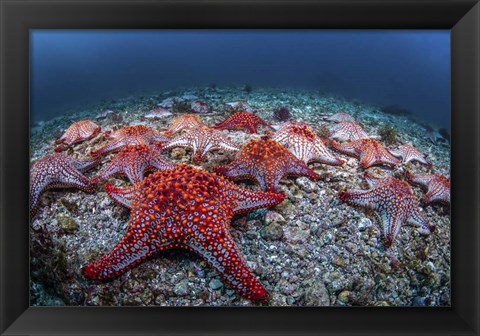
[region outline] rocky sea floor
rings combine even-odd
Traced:
[[[346,160],[345,165],[336,167],[316,163],[309,165],[322,176],[316,183],[304,177],[282,179],[279,190],[286,194],[286,200],[277,206],[234,217],[231,227],[231,234],[249,266],[271,294],[270,302],[257,304],[242,297],[221,279],[219,275],[196,254],[182,250],[161,252],[118,277],[108,281],[92,282],[82,278],[80,268],[109,251],[123,236],[129,220],[129,210],[113,202],[100,185],[92,195],[76,189],[55,189],[43,193],[40,200],[40,208],[30,225],[31,245],[31,306],[276,306],[450,306],[450,213],[447,207],[439,205],[421,206],[430,222],[436,225],[435,233],[425,236],[412,226],[403,226],[392,248],[385,250],[376,220],[363,209],[350,206],[339,201],[336,196],[340,190],[367,189],[358,160],[331,150],[336,156]],[[403,143],[410,143],[429,157],[431,168],[418,164],[401,165],[393,169],[374,167],[368,169],[380,175],[390,175],[403,178],[406,168],[415,173],[432,172],[450,177],[450,145],[426,124],[411,117],[380,112],[381,107],[316,92],[272,89],[255,89],[250,92],[237,88],[209,88],[138,94],[70,112],[61,117],[33,125],[31,135],[31,163],[54,151],[54,143],[71,123],[83,119],[90,119],[102,127],[102,132],[92,139],[72,146],[66,152],[81,159],[108,141],[102,133],[107,130],[115,130],[127,125],[143,124],[162,131],[180,111],[174,109],[171,115],[158,120],[145,120],[140,117],[170,96],[205,101],[212,111],[198,116],[209,125],[223,120],[233,111],[224,103],[244,100],[255,109],[258,116],[275,125],[281,124],[273,118],[273,111],[281,107],[289,108],[293,120],[308,122],[318,132],[332,124],[323,119],[342,110],[355,117],[369,134],[380,139],[379,130],[386,125],[399,131],[395,141],[387,147],[394,148]],[[221,152],[209,152],[200,166],[209,171],[216,165],[230,163],[233,155]],[[165,157],[177,163],[191,163],[189,149],[178,148],[165,153]],[[262,136],[266,129],[261,128],[259,134],[249,134],[243,131],[222,131],[238,144]],[[128,185],[127,180],[121,177],[109,179],[114,185]],[[116,113],[102,119],[96,118],[105,109]],[[420,187],[412,187],[419,199],[425,193]],[[92,178],[101,166],[84,173]],[[252,183],[239,183],[248,188],[258,188]],[[114,154],[109,154],[102,162],[108,162]]]

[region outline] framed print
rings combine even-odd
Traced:
[[[159,1],[23,2],[2,1],[2,171],[2,264],[2,334],[175,334],[332,334],[393,333],[476,334],[478,306],[478,191],[479,64],[480,8],[478,2],[361,3],[295,2],[190,2],[174,3]]]

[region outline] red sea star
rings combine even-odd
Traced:
[[[450,180],[443,175],[429,174],[423,174],[415,175],[407,171],[407,179],[414,184],[418,184],[427,189],[427,193],[420,199],[422,202],[427,204],[435,202],[439,202],[445,204],[450,204]]]
[[[353,122],[355,121],[354,117],[347,113],[343,112],[339,112],[325,119],[328,121],[337,122],[343,122],[347,121],[349,122]]]
[[[258,182],[262,190],[276,192],[277,190],[279,181],[286,175],[303,175],[315,180],[320,176],[307,166],[304,162],[297,158],[287,149],[274,140],[268,139],[262,139],[260,140],[250,140],[244,147],[233,162],[226,166],[213,168],[215,171],[235,180],[244,179],[252,179]]]
[[[406,144],[405,145],[401,145],[398,149],[394,150],[390,150],[391,154],[392,154],[397,157],[401,157],[402,158],[404,163],[408,163],[412,161],[417,161],[423,164],[427,165],[431,165],[426,159],[425,155],[420,152],[414,147],[412,145]]]
[[[171,135],[172,135],[183,130],[189,129],[193,129],[204,125],[200,118],[198,116],[191,114],[186,114],[181,116],[177,117],[172,120],[169,128],[166,132],[166,134]]]
[[[373,211],[380,224],[385,247],[391,247],[402,225],[411,224],[420,227],[424,233],[430,233],[434,231],[435,226],[430,224],[422,212],[418,209],[418,202],[414,195],[410,186],[404,181],[391,177],[387,177],[379,179],[374,178],[365,172],[364,176],[372,189],[366,190],[355,190],[344,192],[338,194],[339,199],[351,205],[359,206],[367,208]]]
[[[171,139],[167,136],[153,129],[143,125],[136,125],[134,126],[128,126],[118,130],[109,136],[113,140],[101,148],[97,150],[91,152],[91,156],[96,156],[103,155],[110,152],[119,150],[128,145],[134,145],[143,144],[147,145],[153,142],[165,142]]]
[[[331,140],[331,144],[334,149],[346,154],[353,156],[360,159],[360,165],[365,169],[373,165],[381,164],[388,165],[397,165],[401,162],[395,157],[379,142],[373,139],[360,139],[341,144]]]
[[[174,248],[184,248],[198,253],[235,289],[250,300],[259,301],[267,300],[269,294],[262,284],[258,281],[237,250],[233,239],[229,232],[230,223],[233,215],[264,207],[268,207],[283,202],[284,194],[257,192],[239,187],[222,177],[187,165],[179,164],[176,169],[156,172],[146,177],[143,181],[128,189],[136,191],[129,194],[131,199],[120,204],[131,204],[130,224],[125,235],[119,243],[115,245],[110,253],[82,268],[83,275],[89,279],[101,280],[117,276],[159,251]],[[120,198],[129,193],[121,192]]]
[[[160,153],[162,149],[161,144],[158,144],[153,147],[146,145],[128,145],[122,149],[119,153],[115,155],[109,163],[100,170],[96,177],[92,179],[93,184],[106,179],[112,175],[120,173],[124,173],[128,178],[132,184],[142,180],[144,175],[145,171],[157,169],[160,170],[171,169],[175,167],[174,163],[167,161],[161,157]]]
[[[292,121],[284,124],[274,135],[272,139],[283,145],[293,153],[297,158],[301,159],[304,163],[308,163],[314,161],[335,166],[342,165],[345,161],[337,158],[332,155],[322,141],[312,130],[306,123],[300,122]]]
[[[174,139],[165,144],[164,148],[165,150],[177,147],[187,147],[193,149],[192,161],[196,164],[202,161],[208,151],[213,150],[218,150],[222,149],[231,152],[237,152],[240,148],[221,132],[208,127],[200,127],[189,131],[185,134]]]
[[[252,113],[246,112],[235,112],[224,120],[225,121],[215,124],[217,125],[212,126],[217,129],[243,129],[251,133],[257,134],[257,127],[260,126],[270,127],[271,126],[256,115]]]
[[[69,145],[93,138],[97,134],[101,131],[101,127],[89,120],[82,120],[72,124],[59,139],[55,141],[55,144],[59,144],[63,143],[69,146]],[[64,149],[62,145],[56,147],[55,151],[60,151]]]
[[[368,135],[358,123],[351,121],[345,121],[331,127],[330,131],[332,132],[330,136],[331,139],[337,139],[342,141],[355,140],[369,138]]]
[[[44,157],[33,164],[30,171],[30,215],[32,219],[38,207],[38,201],[42,192],[48,189],[57,188],[62,188],[75,187],[91,193],[94,189],[94,184],[80,172],[87,170],[98,164],[98,160],[93,158],[85,160],[81,160],[62,154],[53,154]]]

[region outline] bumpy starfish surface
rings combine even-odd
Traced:
[[[124,237],[113,248],[111,252],[81,269],[83,274],[88,279],[102,280],[114,277],[133,267],[158,251],[174,248],[183,248],[196,252],[202,257],[238,292],[251,300],[260,301],[268,299],[269,294],[262,284],[258,281],[238,251],[229,230],[233,215],[259,208],[272,206],[283,201],[284,194],[257,192],[239,187],[221,176],[180,163],[175,169],[155,172],[126,191],[107,185],[110,194],[117,194],[121,204],[131,207],[130,224]]]
[[[246,112],[235,112],[224,120],[225,121],[215,124],[217,125],[212,126],[217,129],[242,129],[247,131],[250,133],[257,134],[257,127],[260,126],[271,127],[268,123],[264,121],[256,115],[252,113]]]
[[[148,145],[153,142],[165,142],[170,140],[171,138],[149,127],[142,125],[136,125],[134,126],[128,126],[118,130],[109,136],[109,138],[114,139],[101,148],[97,150],[91,152],[91,156],[96,156],[103,155],[107,153],[120,150],[124,147],[128,145],[134,145],[143,144]]]
[[[172,113],[168,111],[168,110],[161,107],[157,107],[149,111],[145,114],[143,116],[144,119],[161,119],[172,115]]]
[[[373,139],[360,139],[341,144],[332,140],[331,143],[332,148],[341,152],[355,157],[360,159],[360,165],[365,169],[371,166],[379,164],[394,166],[400,164],[399,159],[394,156],[379,142]]]
[[[97,134],[101,131],[101,127],[89,120],[82,120],[72,124],[65,132],[60,138],[55,141],[55,144],[59,144],[63,143],[69,145],[93,138]],[[63,150],[63,146],[59,146],[54,150],[59,151]]]
[[[192,161],[196,164],[202,161],[208,151],[213,150],[220,150],[222,149],[229,152],[237,152],[240,148],[221,132],[209,127],[200,127],[195,129],[190,130],[186,133],[166,143],[163,150],[166,150],[177,147],[187,147],[193,150]]]
[[[408,163],[413,161],[417,161],[423,164],[427,165],[431,165],[426,159],[425,155],[418,151],[416,148],[409,144],[404,144],[406,145],[400,145],[398,149],[394,150],[390,150],[391,154],[392,154],[397,157],[399,157],[403,159],[403,163]]]
[[[183,130],[193,129],[201,126],[205,126],[201,119],[197,116],[193,114],[186,114],[181,116],[174,118],[171,122],[170,126],[165,133],[165,134],[172,135],[177,133]]]
[[[160,170],[171,169],[175,167],[175,164],[164,159],[160,154],[162,150],[162,146],[160,143],[152,147],[147,145],[126,145],[119,153],[115,155],[109,163],[100,170],[96,177],[92,179],[92,183],[96,183],[100,181],[104,180],[113,175],[121,173],[125,174],[132,184],[142,180],[145,172],[149,170]]]
[[[331,133],[330,135],[330,139],[336,139],[341,141],[356,140],[360,139],[369,138],[368,135],[358,123],[351,121],[346,121],[338,123],[330,128]]]
[[[293,153],[297,158],[301,159],[305,164],[313,161],[335,166],[342,165],[345,161],[341,159],[334,157],[327,148],[324,143],[313,131],[309,126],[309,125],[303,122],[290,121],[282,125],[282,127],[273,135],[272,139],[283,145]]]
[[[340,112],[326,118],[327,121],[338,122],[343,122],[347,121],[349,122],[353,122],[355,121],[354,117],[349,114],[345,112]]]
[[[85,171],[93,167],[99,163],[99,160],[93,158],[84,160],[80,160],[60,153],[56,153],[44,157],[33,164],[30,170],[30,204],[29,211],[32,219],[38,207],[39,198],[42,192],[48,189],[57,188],[62,188],[75,187],[88,192],[93,192],[95,185],[86,177],[80,171]]]
[[[243,148],[232,163],[226,166],[213,168],[215,171],[235,180],[246,179],[251,179],[257,181],[262,190],[276,192],[278,188],[278,183],[283,177],[287,175],[306,176],[316,181],[320,176],[311,169],[301,160],[295,157],[288,149],[271,139],[261,139],[259,140],[250,140]]]
[[[407,171],[406,173],[407,179],[413,183],[413,184],[417,184],[427,189],[427,193],[421,198],[421,202],[428,204],[430,203],[439,202],[445,204],[450,204],[450,180],[443,175],[429,174],[423,174],[415,175]]]
[[[430,224],[419,208],[417,199],[416,199],[410,186],[404,181],[392,177],[388,177],[377,179],[367,173],[363,174],[372,189],[366,190],[355,190],[338,193],[339,199],[349,204],[366,208],[372,210],[378,219],[382,234],[385,247],[391,247],[402,225],[409,224],[420,227],[423,233],[430,233],[434,231],[435,226]]]

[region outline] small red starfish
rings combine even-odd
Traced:
[[[99,160],[92,158],[84,160],[78,159],[58,153],[46,156],[33,164],[30,170],[30,217],[33,218],[38,207],[39,198],[42,192],[48,189],[75,187],[88,192],[93,192],[95,185],[86,177],[80,171],[85,171],[93,167],[99,163]]]
[[[302,160],[306,164],[313,161],[335,166],[342,165],[345,161],[341,159],[334,157],[327,148],[324,143],[313,131],[309,126],[309,125],[303,122],[290,121],[282,125],[282,127],[273,135],[272,139],[283,145],[293,153],[298,158]]]
[[[379,142],[373,139],[360,139],[341,144],[332,140],[331,144],[334,149],[346,154],[353,156],[360,159],[360,165],[365,169],[371,166],[379,164],[390,165],[392,166],[400,164],[400,161],[394,156]]]
[[[204,125],[201,119],[197,116],[193,114],[187,114],[177,117],[172,120],[169,128],[165,133],[165,134],[172,135],[177,133],[183,130],[193,129]]]
[[[240,148],[221,132],[208,127],[198,127],[200,128],[193,129],[182,135],[172,140],[165,144],[164,149],[166,150],[177,147],[187,147],[193,149],[192,161],[196,164],[202,161],[208,151],[213,150],[218,150],[222,149],[231,152],[237,152]]]
[[[371,188],[368,190],[355,190],[344,192],[338,194],[339,199],[351,205],[364,207],[373,211],[380,224],[385,247],[391,247],[402,225],[409,224],[420,227],[423,233],[430,233],[434,231],[435,226],[430,224],[419,208],[417,199],[416,199],[410,186],[404,181],[391,177],[387,177],[379,179],[375,178],[367,173],[363,174]]]
[[[349,114],[345,112],[340,112],[326,118],[327,121],[337,122],[338,123],[347,121],[348,122],[353,122],[355,121],[354,117]]]
[[[413,161],[417,161],[423,164],[431,166],[431,165],[426,159],[425,155],[418,151],[416,148],[409,144],[404,144],[406,145],[400,145],[398,149],[394,150],[390,150],[391,154],[392,154],[397,157],[401,157],[406,164]]]
[[[118,173],[124,173],[128,178],[132,184],[142,180],[144,175],[145,171],[159,169],[157,170],[173,169],[176,165],[162,158],[160,154],[162,147],[160,143],[152,147],[145,145],[126,145],[119,153],[115,155],[109,163],[100,170],[96,177],[92,179],[92,183],[96,183]]]
[[[306,176],[316,181],[320,176],[311,169],[301,160],[295,157],[288,149],[271,139],[262,139],[260,140],[251,140],[246,144],[233,162],[226,166],[213,168],[215,171],[235,180],[244,179],[249,179],[256,180],[260,186],[262,190],[276,192],[278,188],[278,183],[284,176],[289,175]]]
[[[108,136],[113,140],[101,148],[97,150],[91,152],[91,156],[96,156],[103,155],[107,153],[120,150],[124,147],[128,145],[134,145],[143,144],[148,145],[153,142],[165,142],[171,139],[167,136],[153,129],[143,125],[136,125],[134,126],[128,126],[118,130]]]
[[[87,140],[92,138],[100,132],[101,127],[89,120],[82,120],[72,124],[65,132],[60,138],[55,141],[55,144],[59,144],[63,143],[68,146],[82,141]],[[55,151],[59,152],[65,148],[61,145],[55,148]]]
[[[330,132],[331,130],[330,139],[336,139],[342,141],[356,140],[360,139],[369,138],[368,134],[367,134],[359,124],[353,121],[345,121],[331,127]]]
[[[119,243],[114,246],[111,252],[90,264],[82,267],[82,273],[87,279],[101,280],[115,277],[143,261],[148,257],[162,250],[176,248],[188,249],[197,253],[202,257],[238,292],[251,300],[258,301],[268,300],[269,294],[262,284],[258,281],[241,256],[229,231],[230,223],[233,215],[250,211],[254,209],[272,206],[283,201],[284,194],[257,192],[239,187],[222,177],[187,165],[179,164],[175,169],[155,172],[147,177],[141,182],[117,194],[121,204],[131,206],[130,224],[125,235]],[[119,188],[109,187],[110,193],[115,193]]]
[[[427,189],[427,193],[420,199],[422,203],[428,204],[438,202],[445,204],[450,204],[450,180],[443,175],[429,174],[423,174],[415,175],[408,171],[407,170],[406,175],[408,180],[414,184],[417,184]]]
[[[219,129],[244,129],[250,133],[257,134],[257,127],[260,126],[270,127],[271,126],[256,115],[252,113],[246,112],[235,112],[224,120],[224,121],[217,124],[212,127]]]

